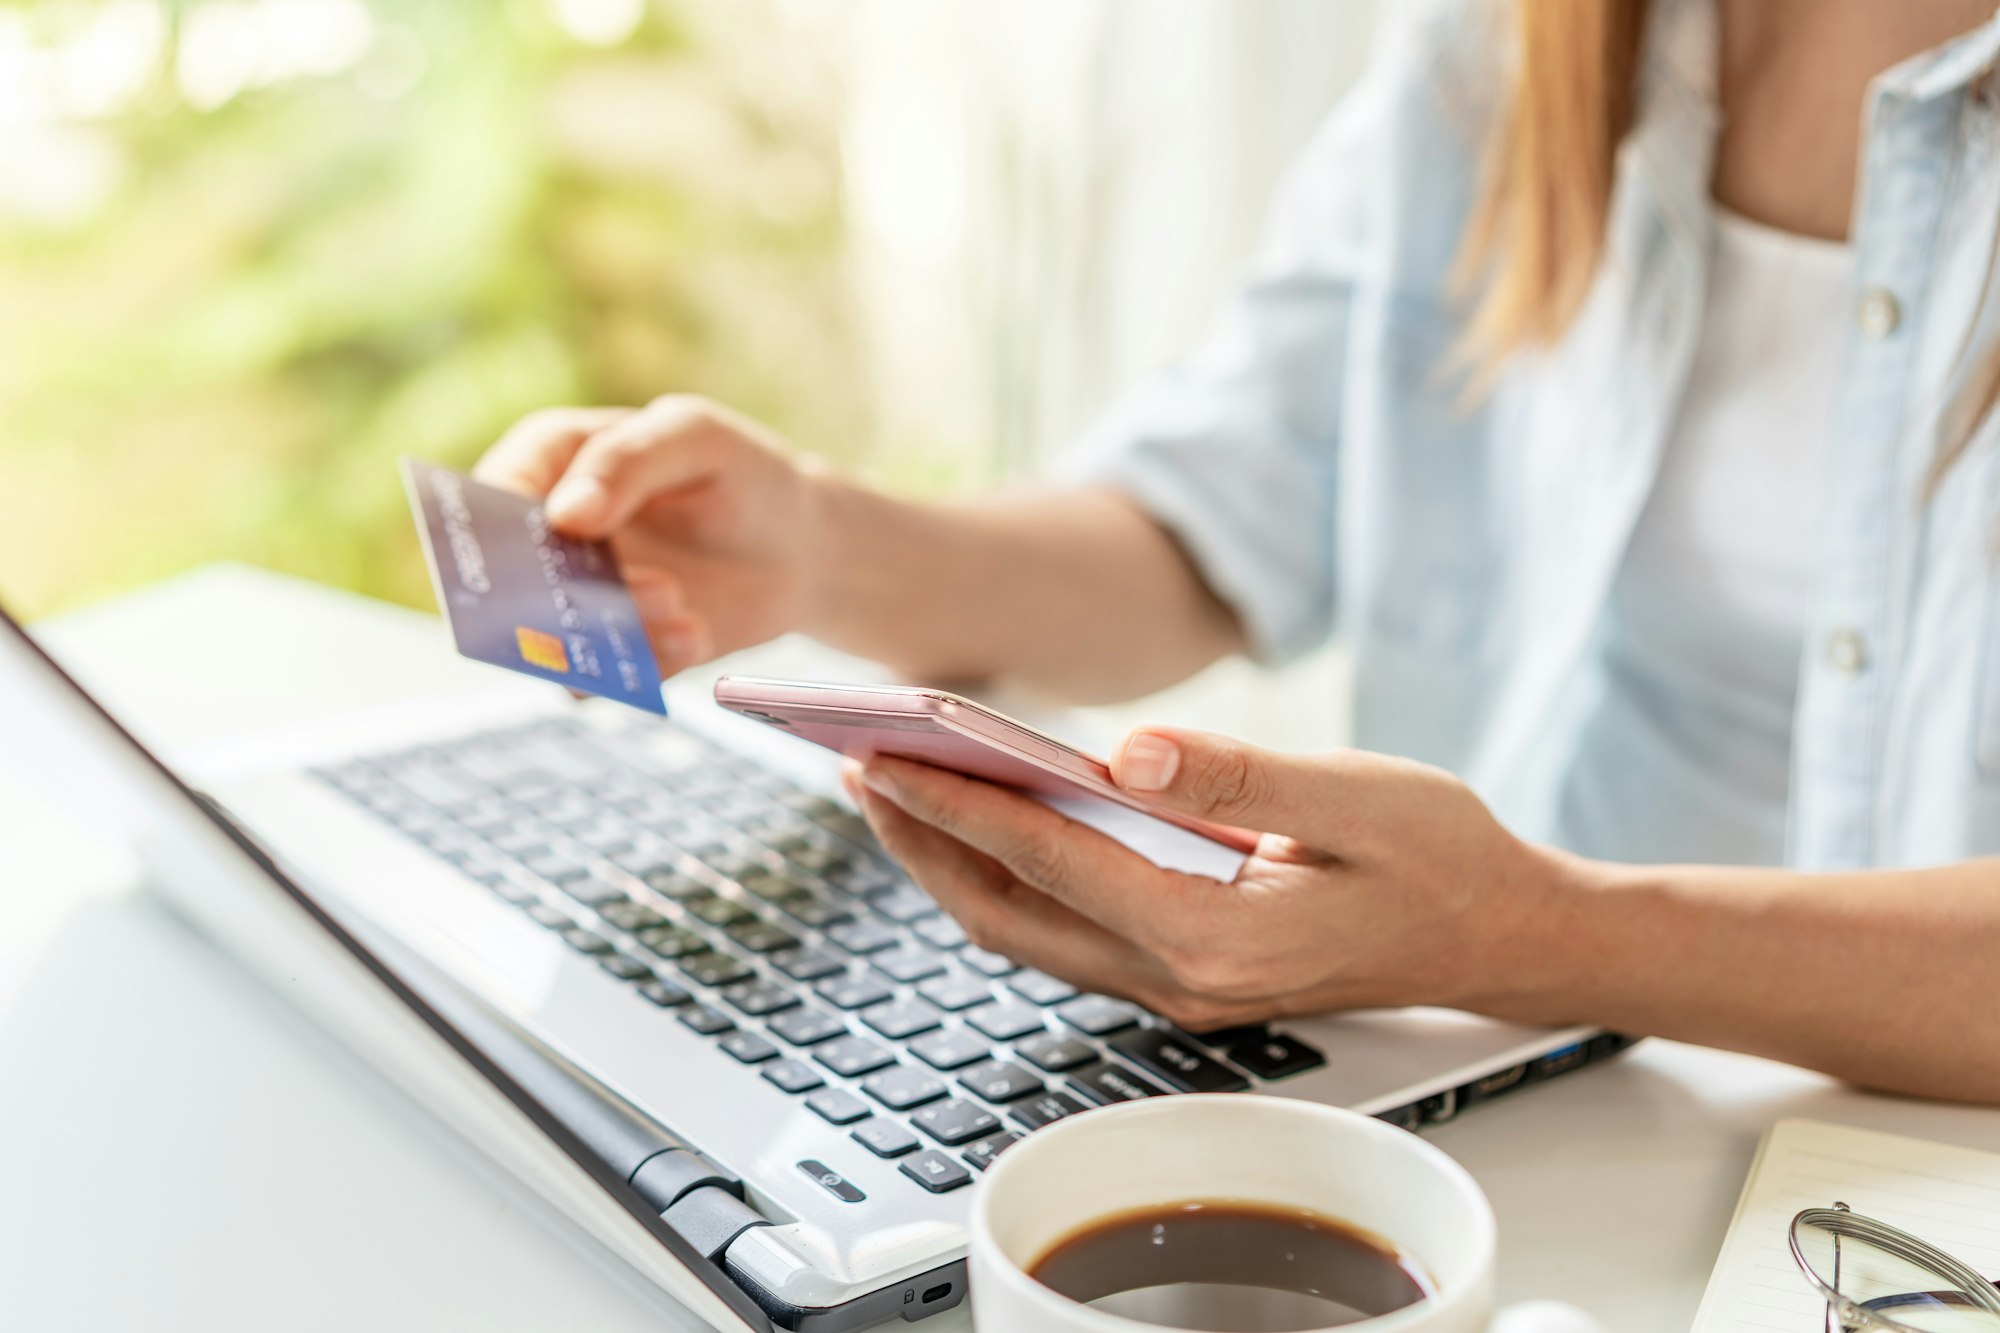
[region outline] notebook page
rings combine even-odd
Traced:
[[[1856,1211],[1898,1227],[1949,1252],[1989,1277],[2000,1274],[2000,1154],[1816,1121],[1788,1120],[1777,1123],[1767,1136],[1751,1171],[1691,1333],[1823,1333],[1824,1308],[1793,1261],[1787,1242],[1789,1221],[1799,1210],[1845,1201]]]

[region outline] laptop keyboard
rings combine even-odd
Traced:
[[[349,762],[316,775],[498,896],[737,1061],[757,1067],[773,1096],[795,1098],[878,1156],[896,1159],[914,1187],[941,1193],[966,1184],[1023,1134],[1094,1105],[1172,1093],[1237,1091],[1322,1066],[1323,1055],[1297,1038],[1259,1028],[1192,1036],[1124,1000],[1093,994],[969,944],[961,930],[888,857],[857,813],[672,723],[640,722],[613,733],[557,718]]]

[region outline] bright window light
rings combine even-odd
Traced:
[[[645,0],[551,0],[552,15],[563,30],[578,41],[595,46],[616,46],[631,37],[644,17]]]

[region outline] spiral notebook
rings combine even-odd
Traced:
[[[1939,1246],[1989,1277],[2000,1275],[2000,1154],[1822,1122],[1785,1119],[1768,1132],[1756,1158],[1692,1328],[1692,1333],[1821,1333],[1826,1307],[1807,1285],[1787,1247],[1788,1222],[1800,1210],[1840,1202]]]

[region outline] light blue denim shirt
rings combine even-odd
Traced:
[[[1488,3],[1444,0],[1405,9],[1363,79],[1308,148],[1282,193],[1255,269],[1209,343],[1116,408],[1085,448],[1082,475],[1126,489],[1176,535],[1214,589],[1236,609],[1260,658],[1283,661],[1340,634],[1356,657],[1356,743],[1459,770],[1523,835],[1548,838],[1584,720],[1603,687],[1599,649],[1606,601],[1680,403],[1700,326],[1710,232],[1717,46],[1713,0],[1656,0],[1645,46],[1637,121],[1620,152],[1601,272],[1562,343],[1511,364],[1494,394],[1468,408],[1446,366],[1466,314],[1447,277],[1476,194],[1485,131],[1503,103],[1505,42]],[[1806,652],[1800,663],[1785,860],[1803,869],[1926,864],[2000,852],[2000,422],[1987,421],[1935,490],[1928,489],[1943,413],[1968,357],[2000,335],[2000,319],[1980,313],[2000,221],[2000,117],[1989,83],[2000,40],[2000,19],[1879,77],[1869,95],[1853,235],[1857,281],[1827,467]],[[1684,859],[1705,858],[1695,835]]]

